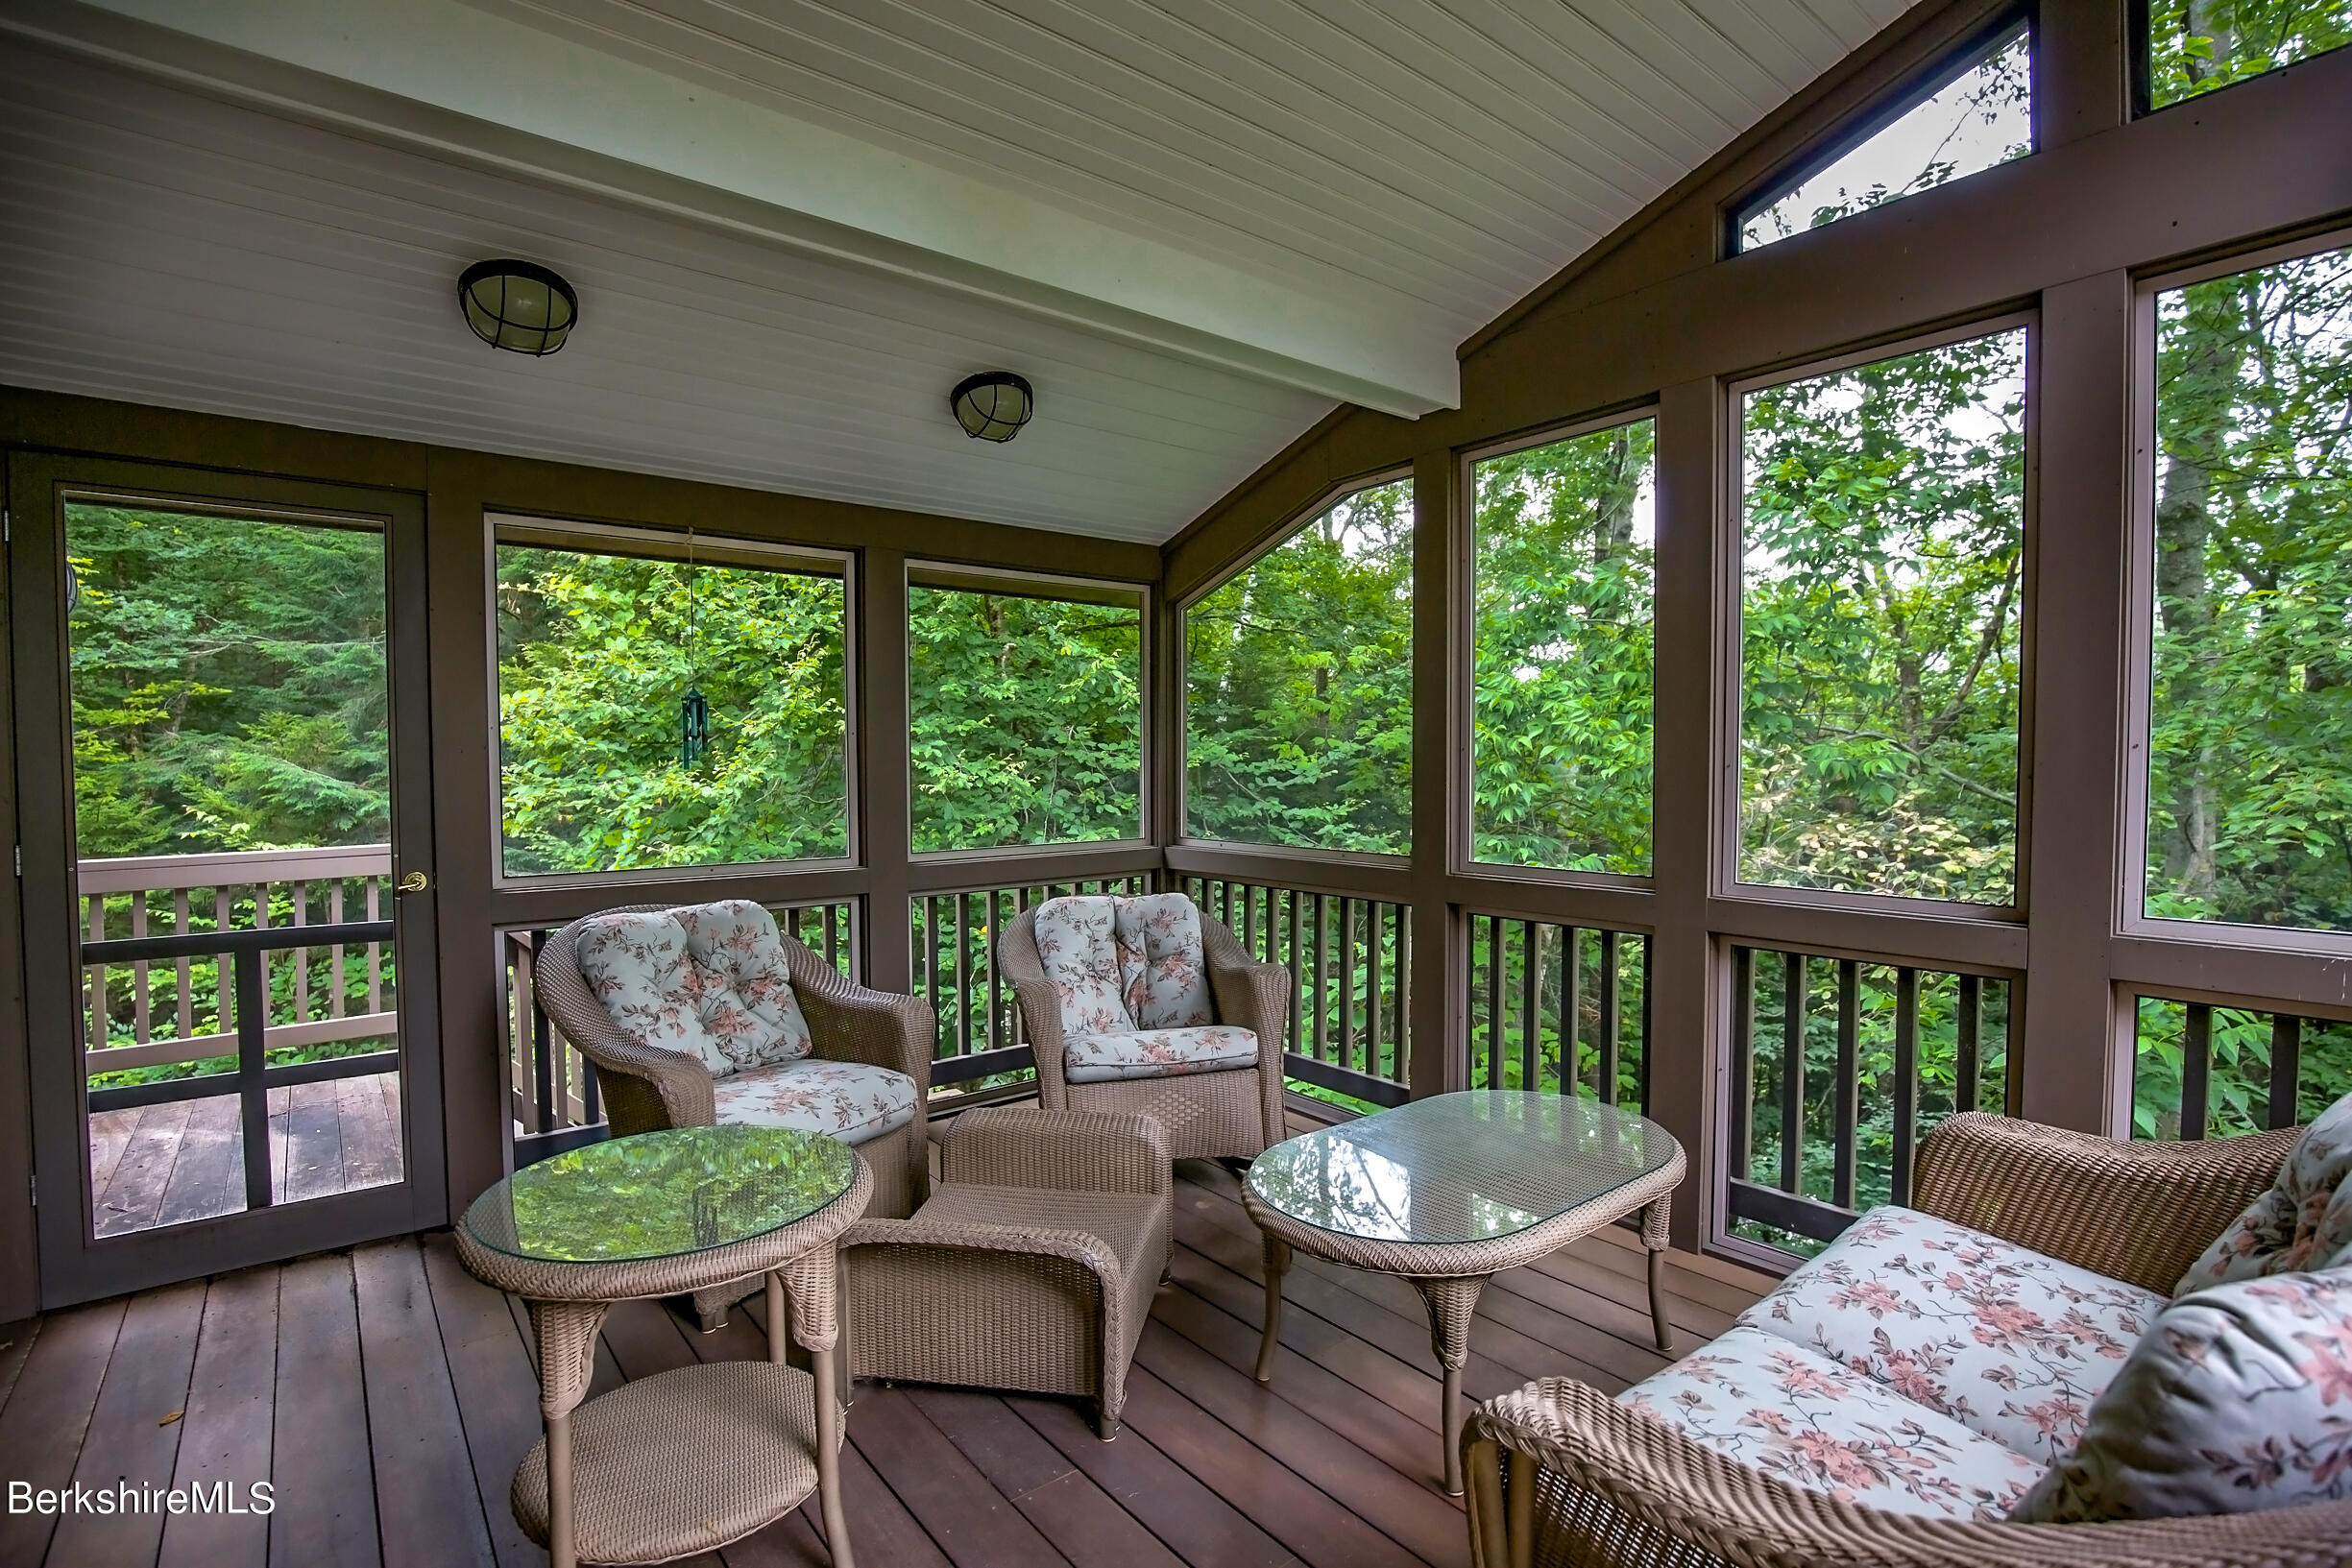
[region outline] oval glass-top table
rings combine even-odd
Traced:
[[[1244,1184],[1244,1205],[1265,1235],[1266,1310],[1256,1377],[1271,1382],[1279,1330],[1282,1282],[1294,1248],[1333,1264],[1403,1277],[1419,1291],[1429,1312],[1434,1348],[1443,1372],[1443,1477],[1448,1493],[1460,1494],[1461,1371],[1467,1361],[1468,1324],[1487,1278],[1528,1263],[1625,1216],[1640,1211],[1658,1347],[1671,1348],[1661,1277],[1670,1194],[1685,1174],[1685,1152],[1664,1129],[1637,1115],[1579,1098],[1522,1091],[1470,1091],[1435,1097],[1283,1142],[1256,1158]]]
[[[816,1490],[836,1568],[854,1568],[839,1498],[838,1455],[843,1426],[834,1364],[839,1319],[836,1239],[863,1214],[873,1188],[872,1172],[845,1144],[813,1133],[739,1125],[662,1130],[587,1146],[524,1168],[480,1194],[456,1228],[457,1251],[471,1273],[527,1301],[534,1328],[545,1437],[520,1464],[510,1496],[519,1524],[548,1548],[553,1568],[578,1563],[653,1563],[715,1549],[763,1527]],[[687,1292],[766,1273],[770,1362],[694,1364],[629,1383],[584,1405],[598,1332],[610,1302]],[[791,1336],[812,1353],[812,1375],[785,1364],[788,1291]]]

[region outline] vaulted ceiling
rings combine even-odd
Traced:
[[[1882,0],[0,0],[0,381],[1137,540],[1163,541],[1341,399],[1410,418],[1456,401],[1455,346],[1901,12]],[[552,264],[578,287],[582,322],[563,353],[536,361],[492,351],[470,337],[453,304],[457,271],[493,253]],[[1016,369],[1038,387],[1037,422],[1007,446],[967,441],[947,415],[945,393],[965,373]]]

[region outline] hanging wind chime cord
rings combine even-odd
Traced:
[[[691,524],[688,530],[689,601],[688,649],[690,685],[681,702],[681,764],[690,770],[697,767],[709,748],[709,718],[707,702],[698,686],[699,646],[698,641],[698,570],[695,560],[693,533]]]

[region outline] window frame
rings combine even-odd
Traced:
[[[2035,615],[2038,602],[2040,310],[2036,305],[1980,316],[1723,380],[1722,521],[1718,534],[1717,703],[1712,731],[1723,784],[1714,803],[1709,881],[1709,899],[1730,905],[1796,908],[2027,928],[2029,917],[2035,724]],[[2015,609],[2019,630],[2016,829],[2012,900],[2004,905],[1746,882],[1740,879],[1744,805],[1744,690],[1745,398],[1752,393],[2021,328],[2025,334],[2020,591]]]
[[[1750,248],[1742,245],[1742,231],[1749,220],[1785,197],[2006,46],[2021,30],[2027,40],[2029,92],[2040,75],[2039,0],[2025,0],[1997,9],[1954,44],[1939,51],[1890,86],[1773,167],[1770,173],[1747,185],[1719,207],[1718,259],[1727,260],[1770,249],[1774,242]],[[2020,163],[2041,152],[2039,131],[2029,108],[2029,147]],[[1866,216],[1875,206],[1837,222]]]
[[[962,861],[1033,858],[1152,847],[1154,740],[1152,732],[1153,585],[1119,579],[976,567],[926,558],[909,558],[903,566],[909,614],[900,633],[907,645],[906,659],[908,732],[900,739],[907,752],[909,862],[917,865],[952,865]],[[912,674],[911,590],[920,587],[987,592],[992,585],[1007,594],[1065,602],[1123,604],[1132,601],[1138,613],[1138,808],[1135,834],[1116,839],[1054,840],[1045,843],[923,851],[912,848],[914,781],[911,751]],[[1063,594],[1038,591],[1054,588],[1067,590]]]
[[[2321,58],[2352,48],[2349,43],[2269,67],[2261,72],[2203,93],[2194,94],[2160,106],[2153,102],[2153,76],[2152,17],[2149,0],[2125,0],[2123,46],[2127,94],[2127,121],[2134,121],[2198,102]]]
[[[1656,834],[1651,835],[1652,873],[1642,876],[1483,861],[1475,857],[1475,737],[1477,515],[1476,466],[1480,462],[1646,421],[1653,424],[1654,530],[1663,527],[1662,508],[1654,507],[1660,467],[1654,443],[1661,410],[1655,396],[1571,421],[1460,449],[1456,458],[1456,490],[1461,498],[1462,526],[1455,530],[1452,571],[1456,587],[1449,610],[1463,629],[1461,660],[1454,697],[1460,708],[1458,744],[1451,749],[1453,776],[1449,793],[1464,804],[1458,822],[1449,811],[1445,864],[1450,875],[1474,881],[1595,888],[1647,895],[1656,893]],[[1653,795],[1655,784],[1659,703],[1654,672],[1652,697]],[[1652,638],[1653,659],[1659,642],[1654,593]]]
[[[658,887],[691,881],[774,879],[780,876],[861,870],[865,864],[860,768],[859,559],[853,551],[662,524],[601,522],[483,509],[484,604],[488,697],[489,860],[493,892],[584,887]],[[843,720],[844,853],[835,856],[578,872],[509,873],[505,866],[503,760],[497,614],[497,548],[502,544],[658,560],[685,560],[690,541],[698,560],[836,578],[842,584],[844,650]]]
[[[2130,422],[2131,444],[2125,560],[2122,695],[2124,733],[2120,748],[2121,875],[2117,878],[2114,936],[2168,945],[2258,951],[2318,958],[2352,958],[2352,929],[2329,932],[2294,927],[2170,919],[2146,914],[2155,624],[2155,512],[2158,491],[2157,461],[2159,296],[2196,283],[2352,247],[2352,226],[2337,226],[2182,266],[2148,272],[2134,278]],[[2282,999],[2274,993],[2265,1005],[2277,1009]]]
[[[1307,506],[1290,514],[1282,525],[1238,558],[1172,602],[1174,635],[1168,662],[1173,674],[1175,717],[1172,755],[1176,821],[1170,847],[1245,856],[1310,858],[1331,864],[1401,871],[1413,864],[1413,855],[1252,842],[1198,836],[1190,832],[1190,787],[1189,765],[1190,706],[1188,616],[1193,609],[1288,543],[1348,496],[1394,483],[1414,483],[1415,466],[1405,462],[1330,484]],[[1417,488],[1414,495],[1416,579],[1418,585],[1424,508]],[[1417,637],[1414,659],[1421,658]]]

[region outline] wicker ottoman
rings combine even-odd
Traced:
[[[851,1369],[857,1376],[1089,1397],[1098,1404],[1098,1431],[1106,1441],[1116,1435],[1127,1370],[1168,1262],[1172,1175],[1166,1135],[1154,1120],[1131,1113],[1002,1108],[975,1110],[958,1118],[942,1143],[942,1183],[911,1219],[865,1219],[841,1240]]]

